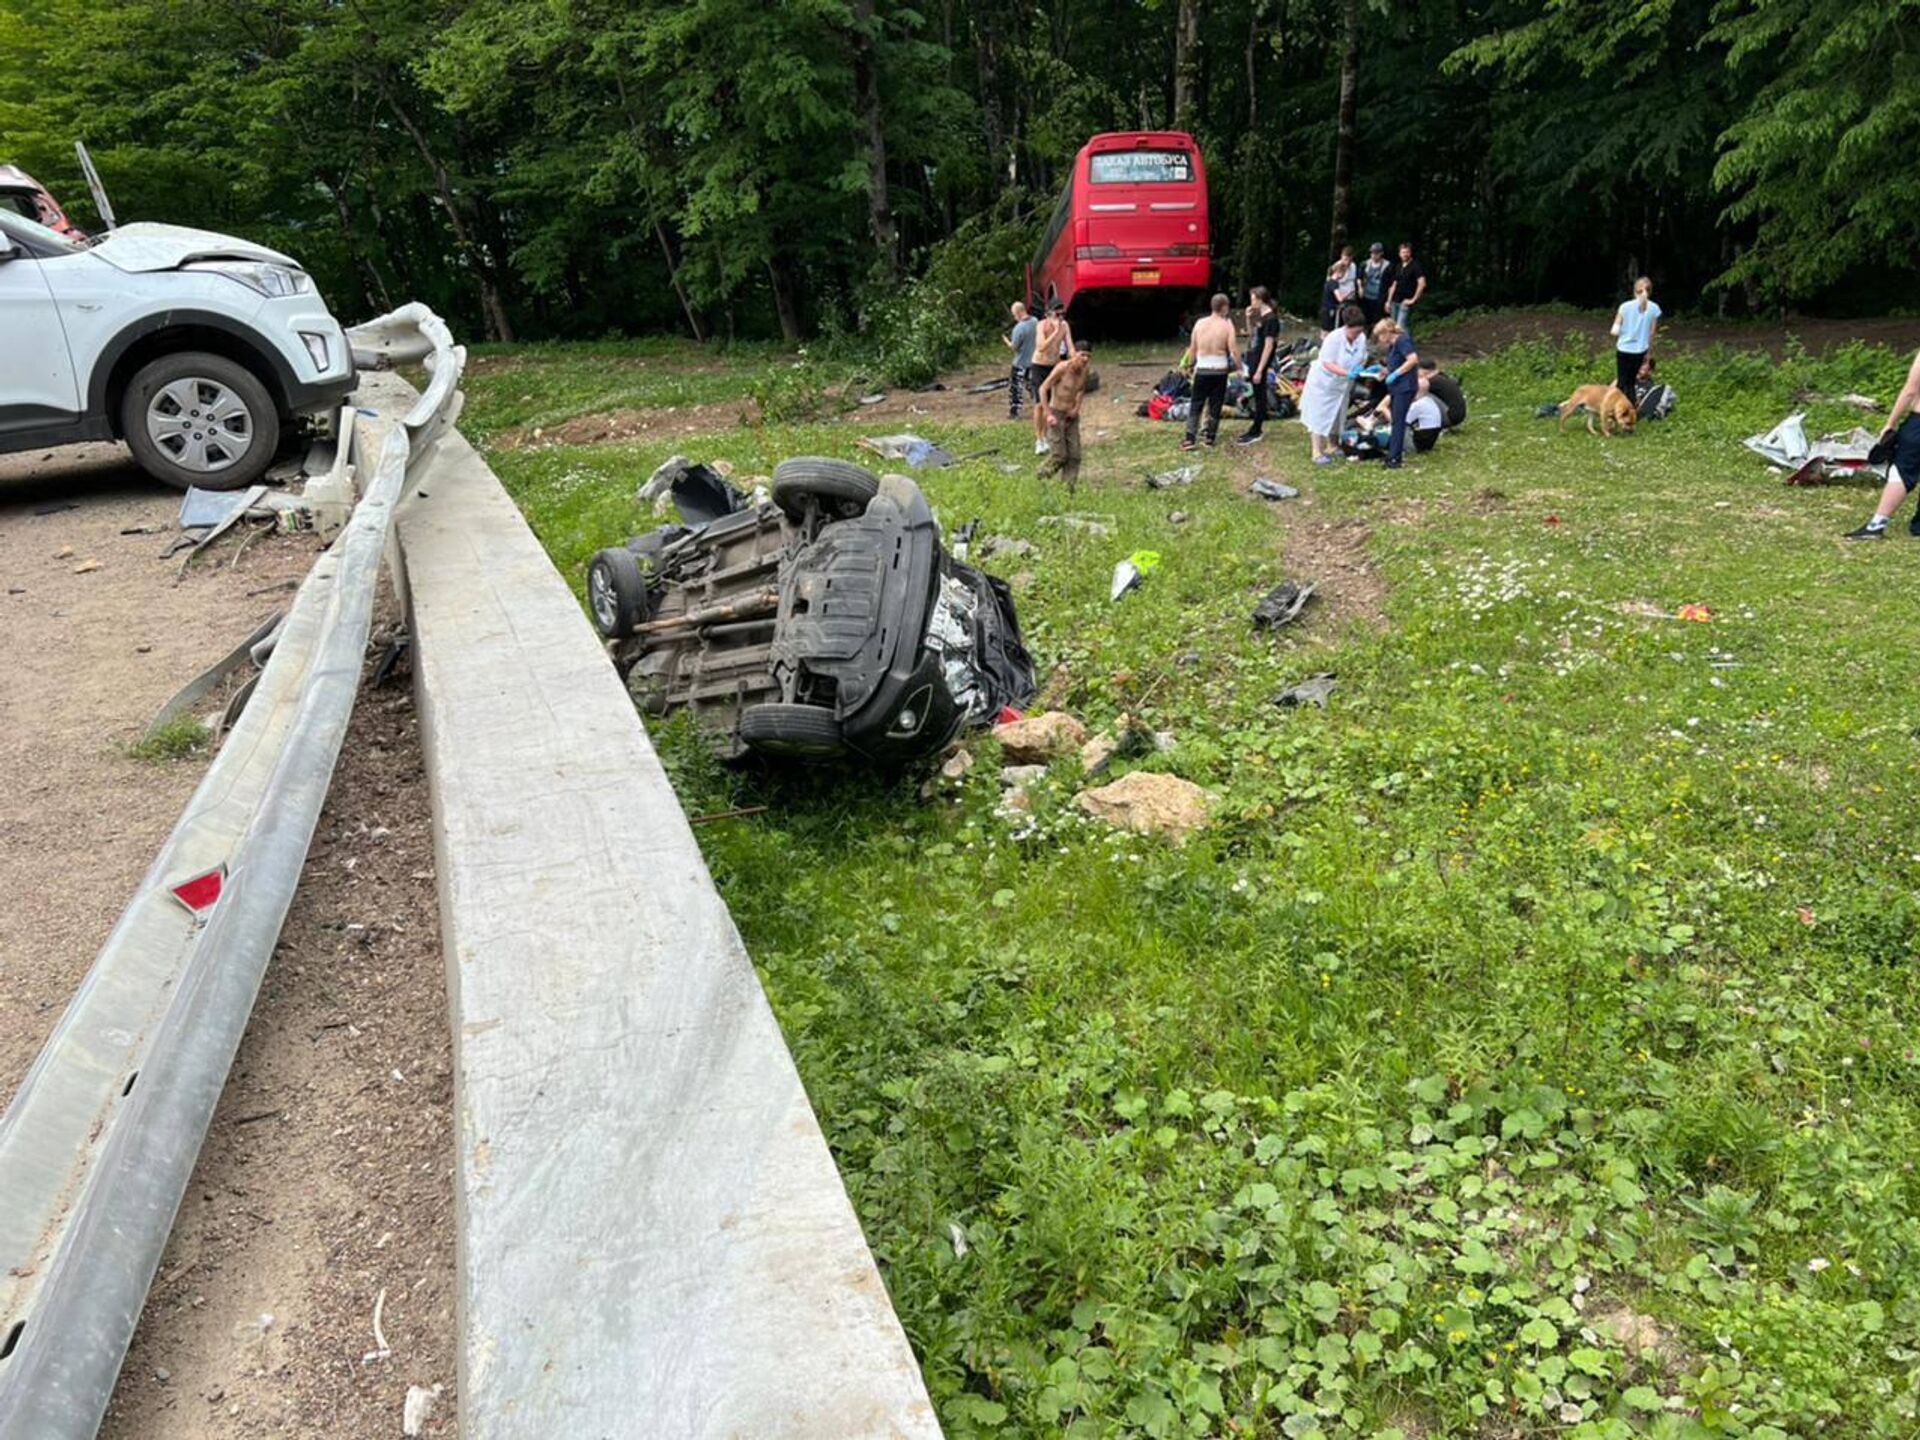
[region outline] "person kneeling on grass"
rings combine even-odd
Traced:
[[[1393,318],[1382,318],[1372,331],[1375,344],[1387,347],[1384,382],[1390,407],[1391,433],[1386,468],[1399,469],[1403,462],[1409,415],[1419,390],[1419,357],[1410,337]]]
[[[1042,387],[1040,404],[1052,417],[1050,453],[1038,472],[1043,477],[1056,472],[1065,478],[1070,492],[1076,489],[1081,460],[1080,409],[1090,367],[1090,352],[1083,347],[1054,369]]]
[[[1884,539],[1889,521],[1920,479],[1920,413],[1916,413],[1916,405],[1920,405],[1920,352],[1916,352],[1906,381],[1896,400],[1880,439],[1880,446],[1890,446],[1891,454],[1886,483],[1874,515],[1868,522],[1844,537],[1851,540]],[[1920,538],[1920,511],[1909,521],[1909,533]]]

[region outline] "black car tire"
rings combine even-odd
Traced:
[[[746,707],[741,713],[739,727],[740,740],[761,753],[796,758],[833,758],[844,754],[847,749],[840,722],[831,710],[820,706],[780,703],[763,703]]]
[[[203,352],[182,351],[159,357],[140,368],[132,377],[121,398],[119,417],[123,436],[140,467],[150,475],[175,488],[232,491],[252,485],[270,467],[278,450],[282,426],[277,406],[266,386],[249,369],[227,358]],[[150,412],[167,389],[184,382],[200,382],[206,393],[229,393],[244,409],[246,444],[243,453],[216,470],[180,461],[157,441],[150,427]],[[209,432],[206,444],[233,450],[232,434],[217,439]],[[182,417],[182,434],[197,442],[200,437],[186,429],[191,417],[178,410]]]
[[[794,457],[775,466],[770,496],[783,513],[796,522],[804,518],[809,505],[817,505],[823,513],[844,519],[862,514],[879,489],[879,479],[863,467],[849,462],[824,457]]]
[[[637,556],[624,546],[599,550],[590,561],[587,579],[588,607],[595,627],[604,638],[627,639],[648,617],[647,581]]]

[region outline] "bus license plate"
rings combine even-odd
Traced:
[[[1162,273],[1157,269],[1133,269],[1132,274],[1132,284],[1137,285],[1149,285],[1158,284]]]

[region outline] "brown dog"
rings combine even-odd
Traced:
[[[1577,412],[1585,411],[1589,433],[1594,433],[1594,415],[1600,416],[1600,434],[1611,434],[1617,424],[1625,434],[1632,432],[1637,421],[1637,410],[1633,402],[1613,384],[1601,385],[1593,384],[1578,387],[1559,408],[1559,429],[1563,431],[1567,419]]]

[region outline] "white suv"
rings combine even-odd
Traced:
[[[143,222],[116,229],[89,247],[22,217],[0,210],[0,453],[86,441],[124,439],[143,468],[168,484],[230,490],[252,483],[272,462],[287,428],[300,417],[334,412],[355,386],[354,364],[343,332],[296,261],[262,246],[209,232]]]

